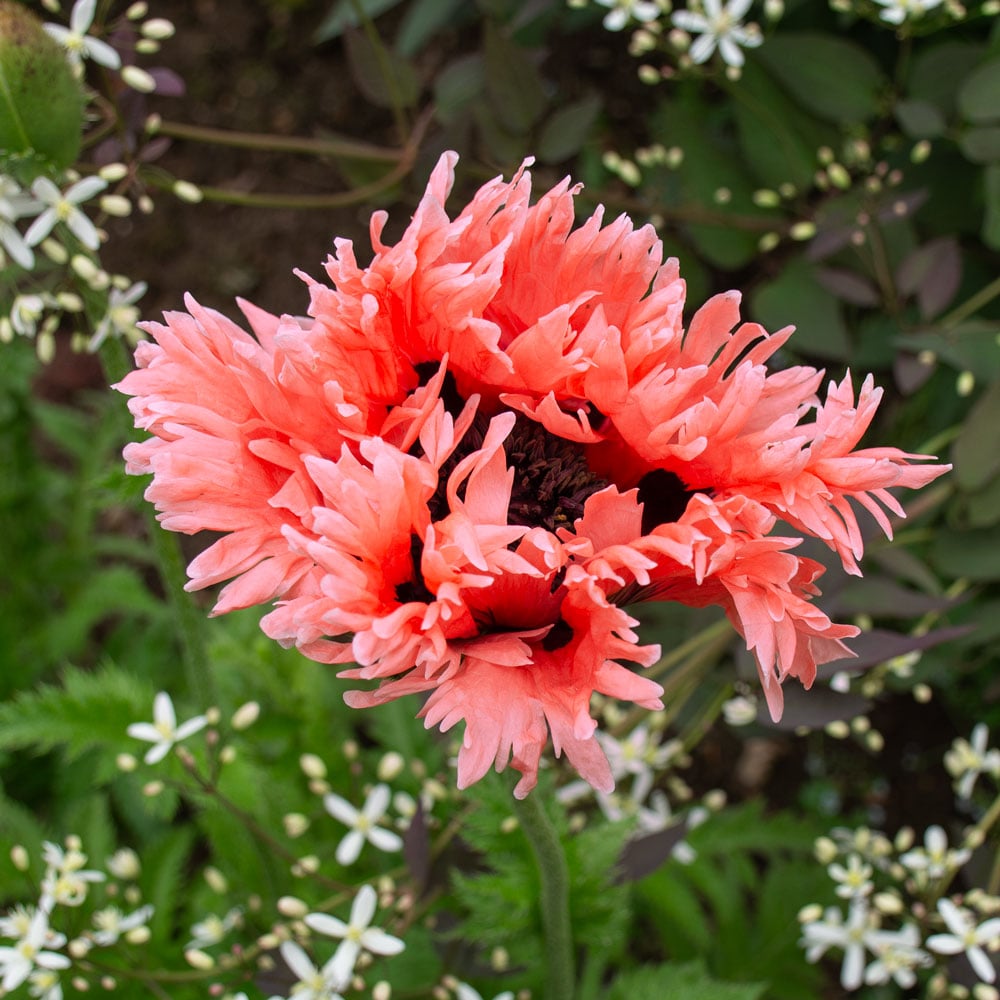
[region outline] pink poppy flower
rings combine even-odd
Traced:
[[[261,624],[267,634],[321,662],[348,664],[340,676],[377,685],[346,694],[349,705],[365,708],[412,692],[426,695],[421,712],[427,726],[466,723],[457,769],[460,788],[510,763],[523,774],[515,794],[530,792],[547,740],[594,786],[608,792],[614,783],[588,708],[593,693],[660,708],[660,686],[623,665],[650,666],[660,648],[640,645],[626,606],[645,599],[720,606],[753,652],[772,716],[782,713],[781,683],[791,675],[809,687],[819,664],[852,654],[843,641],[858,630],[834,623],[813,603],[822,566],[793,552],[802,537],[771,534],[778,520],[826,542],[853,574],[864,549],[852,499],[892,534],[885,511],[903,513],[890,487],[922,487],[948,469],[892,448],[855,449],[875,413],[881,392],[866,378],[856,399],[849,376],[818,397],[822,373],[802,365],[770,372],[765,363],[792,333],[739,322],[739,293],[715,296],[683,328],[684,284],[650,227],[635,228],[625,215],[604,226],[601,210],[574,231],[574,189],[566,180],[531,204],[529,172],[485,184],[454,220],[445,211],[457,156],[442,155],[409,226],[395,246],[382,244],[383,212],[372,217],[373,261],[360,268],[349,241],[339,240],[325,268],[331,284],[308,278],[309,317],[274,317],[241,302],[253,334],[189,299],[187,313],[169,313],[137,351],[138,368],[119,384],[148,440],[126,447],[127,471],[154,476],[147,494],[169,530],[223,533],[189,568],[191,590],[226,581],[213,613],[272,602]]]

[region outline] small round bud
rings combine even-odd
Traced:
[[[146,926],[138,926],[126,932],[125,938],[129,943],[139,945],[144,944],[150,940],[151,936],[150,928]]]
[[[141,872],[141,862],[135,851],[129,848],[121,848],[108,858],[106,864],[108,871],[116,878],[128,881],[136,880]]]
[[[800,241],[810,240],[816,233],[816,224],[808,220],[803,220],[792,225],[789,231],[789,235],[793,240]]]
[[[142,793],[147,797],[152,798],[157,796],[164,790],[164,783],[159,780],[153,780],[145,784],[142,789]]]
[[[507,949],[498,946],[493,949],[490,956],[490,962],[491,968],[498,972],[502,972],[509,968],[510,962],[510,957]]]
[[[144,18],[148,12],[148,3],[143,0],[139,0],[129,6],[126,11],[126,18],[134,21]]]
[[[258,702],[254,701],[250,701],[240,706],[234,713],[231,719],[231,725],[234,730],[241,731],[247,729],[255,723],[259,717],[260,713],[260,706]]]
[[[759,189],[753,192],[752,199],[754,204],[760,207],[777,207],[781,201],[780,195],[776,191],[768,189]]]
[[[121,162],[114,162],[101,167],[98,173],[99,177],[110,183],[116,183],[126,177],[128,173],[128,169],[127,165]]]
[[[203,876],[206,882],[211,889],[218,894],[224,894],[230,886],[226,877],[217,867],[207,865],[203,872]]]
[[[221,720],[221,710],[216,706],[211,706],[205,711],[205,716],[208,726],[217,726]]]
[[[300,766],[303,772],[307,777],[315,779],[322,779],[326,777],[327,773],[327,769],[325,764],[320,757],[311,753],[307,753],[300,756],[299,761]]]
[[[10,855],[12,863],[16,869],[23,872],[27,870],[30,864],[30,857],[26,848],[20,844],[15,844],[10,851]]]
[[[159,40],[164,40],[173,36],[176,30],[174,24],[166,18],[151,18],[143,23],[140,29],[141,34],[147,38]]]
[[[300,836],[308,830],[310,823],[306,816],[300,813],[288,813],[281,819],[287,836],[294,839]]]
[[[803,924],[812,923],[821,919],[823,914],[823,908],[818,904],[808,904],[799,911],[797,917],[798,921]]]
[[[129,199],[121,195],[110,194],[102,196],[99,200],[99,204],[102,211],[109,215],[116,217],[126,217],[131,214],[132,208],[132,204]]]
[[[176,180],[172,187],[173,194],[180,200],[193,204],[199,203],[204,197],[202,191],[195,184],[182,180]]]
[[[309,908],[303,900],[293,896],[281,896],[277,902],[277,910],[283,916],[293,919],[301,919],[309,912]]]
[[[129,773],[136,770],[138,764],[138,760],[134,755],[127,753],[119,753],[116,758],[116,766],[124,773]]]
[[[88,954],[91,949],[92,945],[90,941],[84,938],[73,938],[67,945],[67,951],[72,958],[77,959],[83,958]]]
[[[380,782],[389,782],[395,779],[405,768],[405,758],[399,753],[395,751],[390,751],[383,756],[379,762],[377,768],[377,776]]]
[[[826,865],[833,861],[837,856],[839,852],[837,847],[833,840],[827,837],[819,837],[814,844],[814,853],[817,859],[821,864]]]
[[[192,967],[201,970],[208,970],[215,967],[215,959],[208,953],[202,950],[191,948],[184,951],[184,958]]]
[[[508,834],[512,833],[518,829],[519,825],[516,817],[511,816],[505,818],[500,825],[501,833]]]
[[[149,72],[137,66],[130,65],[122,67],[120,74],[123,81],[134,90],[141,93],[152,93],[156,88],[156,80]]]
[[[116,978],[110,975],[103,975],[100,980],[100,984],[103,989],[109,992],[116,990],[118,984]]]
[[[390,1000],[392,994],[391,984],[385,980],[381,980],[372,987],[372,1000]]]

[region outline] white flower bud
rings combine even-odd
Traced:
[[[172,190],[175,196],[183,201],[194,204],[199,203],[203,198],[203,193],[195,184],[182,180],[178,180],[173,183]]]
[[[377,776],[380,781],[385,782],[391,781],[397,777],[402,772],[405,767],[405,759],[401,754],[395,751],[390,751],[383,756],[380,760],[377,767]]]
[[[187,949],[184,953],[184,958],[193,968],[201,970],[208,970],[215,967],[215,959],[209,954],[201,949]]]
[[[155,78],[147,71],[137,66],[129,65],[122,67],[120,74],[123,81],[130,87],[140,93],[152,93],[156,88]]]
[[[142,35],[149,39],[164,40],[170,38],[175,34],[175,26],[170,20],[161,17],[159,18],[152,18],[144,22],[140,29]]]
[[[109,215],[116,217],[126,217],[131,214],[132,208],[132,204],[129,199],[121,195],[110,194],[102,196],[99,200],[99,204],[102,211]]]
[[[10,851],[11,860],[15,868],[20,871],[26,871],[30,864],[30,858],[28,852],[24,846],[20,844],[15,844]]]
[[[390,1000],[392,993],[391,985],[386,980],[381,980],[373,986],[372,993],[372,1000]]]
[[[282,822],[287,836],[294,839],[300,836],[308,830],[310,823],[307,817],[300,813],[289,813],[283,817]]]
[[[126,932],[125,938],[129,943],[139,945],[144,944],[150,940],[152,934],[148,926],[138,926]]]
[[[259,717],[260,713],[260,706],[258,702],[254,701],[250,701],[240,706],[234,713],[231,719],[231,724],[234,729],[240,731],[247,729],[255,723]]]
[[[277,902],[277,908],[279,913],[286,917],[296,919],[302,918],[309,912],[309,908],[303,900],[293,896],[282,896]]]
[[[319,756],[311,753],[301,754],[299,760],[300,768],[307,777],[314,779],[322,779],[326,777],[327,773],[327,769],[325,764]]]
[[[213,866],[207,866],[203,872],[203,876],[206,882],[211,889],[218,894],[223,894],[227,891],[229,886],[227,878],[220,870]]]
[[[128,172],[128,166],[121,162],[114,162],[101,167],[97,175],[109,183],[116,183],[126,177]]]

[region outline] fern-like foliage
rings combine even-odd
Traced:
[[[136,750],[137,744],[125,734],[128,724],[149,717],[155,692],[148,682],[110,663],[106,663],[93,672],[70,667],[63,671],[60,684],[41,684],[34,689],[20,691],[13,700],[0,704],[0,750],[14,750],[30,748],[43,752],[62,747],[69,761],[96,747]]]

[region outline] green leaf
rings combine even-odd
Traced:
[[[398,104],[403,107],[411,107],[416,103],[420,89],[416,73],[410,62],[400,56],[387,53],[388,59],[384,61],[381,53],[366,35],[356,31],[350,31],[345,36],[346,49],[353,79],[365,97],[377,106],[389,108]]]
[[[50,169],[62,169],[73,163],[79,151],[84,109],[84,96],[80,83],[75,79],[62,47],[43,30],[41,20],[24,6],[14,3],[2,3],[0,7],[0,165],[14,171],[23,183],[40,174],[43,164]]]
[[[995,581],[1000,578],[1000,524],[989,527],[964,531],[947,528],[938,528],[934,535],[930,551],[930,558],[939,572],[948,577],[964,577],[974,581]]]
[[[751,298],[751,311],[754,317],[770,330],[774,331],[791,324],[797,327],[790,345],[793,349],[804,354],[843,361],[850,356],[851,347],[839,300],[821,285],[816,277],[813,266],[802,258],[791,261],[777,278],[758,287]]]
[[[478,53],[470,53],[451,62],[435,75],[433,84],[435,113],[438,120],[446,125],[452,123],[467,109],[475,106],[481,101],[485,83],[485,76],[482,56]]]
[[[827,129],[793,102],[776,82],[754,62],[745,66],[739,87],[734,88],[732,106],[739,132],[741,148],[758,184],[773,188],[789,182],[798,187],[807,187],[811,185],[815,169],[815,149],[828,141]]]
[[[961,133],[958,140],[958,144],[964,156],[972,162],[983,164],[994,163],[1000,160],[1000,124],[999,125],[981,126],[968,129]]]
[[[947,122],[944,115],[938,106],[926,100],[911,99],[898,101],[894,108],[896,118],[904,132],[912,138],[918,139],[938,137],[947,131]]]
[[[958,92],[957,98],[960,111],[966,120],[976,123],[991,123],[1000,121],[1000,64],[1000,55],[977,67],[965,80]]]
[[[967,42],[944,42],[925,49],[916,55],[910,68],[908,97],[913,100],[926,101],[936,106],[947,116],[954,110],[957,92],[969,74],[969,67],[974,66],[980,61],[986,46]]]
[[[773,36],[755,56],[784,86],[790,95],[803,107],[829,121],[840,124],[860,124],[875,116],[879,110],[879,96],[885,81],[876,61],[865,49],[855,43],[829,35],[806,32],[788,32]]]
[[[965,420],[953,445],[952,458],[954,465],[953,474],[957,483],[965,490],[974,491],[981,489],[1000,471],[1000,451],[997,447],[997,429],[1000,425],[1000,382],[995,382],[980,396]]]
[[[452,25],[463,8],[467,6],[464,0],[415,0],[406,7],[395,41],[395,48],[401,55],[409,57],[415,55],[432,38],[445,27]]]
[[[551,116],[545,123],[540,133],[536,147],[538,160],[543,163],[557,163],[568,159],[576,155],[587,140],[603,104],[602,99],[596,95],[589,95],[580,100],[567,105]]]
[[[759,983],[726,983],[714,978],[707,973],[701,961],[682,964],[667,964],[636,969],[619,976],[612,985],[607,1000],[662,1000],[675,997],[685,1000],[757,1000],[762,996],[767,984]]]
[[[981,232],[982,241],[993,250],[1000,250],[1000,164],[993,163],[985,167],[983,173],[985,208]]]
[[[356,7],[360,6],[366,17],[372,19],[397,6],[402,0],[339,0],[330,11],[313,36],[316,44],[330,40],[359,25]]]
[[[148,718],[155,693],[148,682],[109,664],[92,673],[71,667],[64,670],[62,686],[42,685],[33,691],[22,691],[11,701],[0,704],[0,747],[11,749],[33,747],[45,751],[64,745],[70,760],[92,748],[107,745],[118,748],[135,743],[126,735],[126,728],[132,722]]]
[[[544,113],[547,102],[541,77],[533,61],[525,50],[510,39],[497,27],[487,21],[485,33],[485,67],[486,87],[492,109],[498,122],[508,131],[516,135],[527,133]]]

